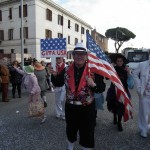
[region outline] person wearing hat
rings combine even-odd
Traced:
[[[140,132],[141,137],[146,138],[147,138],[148,133],[150,129],[149,119],[150,111],[150,49],[149,51],[149,59],[148,61],[140,62],[136,69],[132,71],[133,73],[134,81],[135,79],[136,88],[139,98],[138,118],[138,125]]]
[[[30,94],[30,98],[32,94],[33,97],[34,94],[37,95],[41,92],[40,88],[38,84],[36,76],[34,74],[34,67],[31,65],[27,66],[24,66],[22,71],[21,69],[18,69],[20,68],[14,66],[14,67],[18,73],[21,73],[19,74],[23,75],[22,80],[22,84],[23,88],[25,88]]]
[[[23,75],[22,80],[22,87],[28,91],[29,95],[29,103],[32,101],[33,102],[37,101],[39,99],[41,90],[40,91],[40,87],[39,87],[37,79],[35,75],[34,74],[34,67],[31,65],[27,66],[25,66],[24,65],[23,70],[19,69],[20,68],[15,67],[16,71],[22,75]]]
[[[21,87],[22,75],[17,72],[15,68],[17,68],[21,69],[21,68],[18,61],[16,59],[15,62],[14,60],[12,64],[9,68],[10,74],[10,81],[12,84],[12,94],[13,98],[16,98],[16,94],[15,96],[16,92],[16,87],[18,92],[18,97],[21,98]]]
[[[44,102],[44,106],[46,110],[47,105],[46,100],[46,90],[48,89],[48,85],[46,79],[47,73],[44,65],[43,67],[42,64],[38,62],[35,62],[34,67],[34,74],[36,75],[38,82],[39,85],[41,90],[41,97]],[[44,123],[46,120],[46,114],[44,114],[44,117],[41,123]]]
[[[106,98],[108,110],[113,113],[114,117],[113,122],[115,124],[117,124],[118,130],[119,131],[123,131],[122,123],[121,122],[122,118],[124,115],[125,110],[124,108],[124,104],[118,101],[116,97],[115,87],[113,83],[111,83],[110,87],[107,92]],[[130,93],[129,91],[127,82],[128,76],[129,74],[130,76],[130,70],[126,65],[126,58],[121,54],[116,54],[116,56],[114,60],[115,65],[114,67],[123,85],[123,86],[127,93],[129,97],[130,99],[131,97]]]
[[[59,86],[63,86],[65,83],[66,89],[66,100],[65,107],[66,127],[66,131],[68,142],[67,149],[69,150],[73,150],[74,148],[74,144],[77,139],[77,133],[79,132],[80,137],[80,141],[79,142],[82,147],[83,150],[90,150],[95,147],[94,146],[94,138],[95,116],[95,109],[94,92],[103,92],[105,89],[105,83],[103,82],[103,78],[97,74],[93,74],[93,79],[89,74],[88,63],[87,65],[88,54],[87,50],[83,45],[82,43],[77,43],[72,53],[73,55],[74,62],[70,65],[66,67],[62,70],[60,74],[59,74],[51,68],[52,78],[52,82],[53,84]]]

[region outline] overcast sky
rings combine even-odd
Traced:
[[[88,23],[100,33],[104,35],[105,35],[106,30],[111,28],[122,27],[126,28],[131,31],[136,35],[136,38],[126,43],[123,47],[139,47],[150,48],[150,0],[52,0],[55,2],[60,5],[64,8],[72,13],[77,16],[80,16],[81,19]],[[114,41],[110,40],[108,45],[109,51],[114,51]]]

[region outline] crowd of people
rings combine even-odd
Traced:
[[[2,102],[8,102],[8,92],[9,80],[12,85],[12,98],[16,98],[16,88],[20,99],[22,97],[21,92],[22,87],[28,90],[29,96],[29,101],[33,101],[37,100],[37,97],[41,97],[44,104],[45,112],[42,118],[41,124],[46,121],[46,110],[47,104],[46,91],[48,90],[53,91],[54,87],[55,97],[55,115],[57,119],[62,119],[66,121],[67,149],[68,150],[73,150],[75,142],[77,139],[77,133],[81,137],[79,142],[83,150],[90,150],[94,148],[94,131],[96,124],[97,110],[103,108],[97,106],[98,104],[102,105],[104,98],[102,93],[106,90],[105,77],[101,75],[91,72],[89,72],[87,61],[88,57],[88,52],[82,43],[77,43],[72,53],[74,62],[70,64],[65,63],[62,57],[56,57],[56,70],[52,68],[51,63],[44,64],[44,61],[39,62],[35,59],[31,61],[27,66],[21,68],[18,62],[14,61],[11,66],[7,67],[6,65],[0,65],[0,80],[2,87]],[[131,99],[131,96],[128,85],[128,77],[133,76],[136,85],[139,98],[139,111],[138,118],[139,116],[138,124],[140,131],[140,135],[145,138],[147,137],[148,130],[150,127],[148,124],[148,116],[150,112],[150,104],[149,100],[150,94],[150,65],[149,61],[140,63],[138,68],[131,73],[131,71],[126,65],[126,59],[122,54],[117,54],[114,62],[113,63],[115,69],[129,98]],[[111,83],[106,95],[107,107],[109,111],[113,113],[113,123],[116,124],[119,132],[123,131],[122,119],[124,115],[125,111],[124,104],[118,101],[116,96],[115,87],[113,83]],[[99,102],[97,104],[97,97]]]

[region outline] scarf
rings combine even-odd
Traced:
[[[74,63],[72,63],[69,68],[67,72],[68,76],[70,77],[68,81],[68,84],[70,88],[71,92],[75,94],[75,96],[79,95],[79,93],[81,90],[82,89],[86,87],[87,85],[86,79],[88,75],[88,67],[86,63],[86,65],[83,72],[82,76],[80,80],[80,82],[77,89],[76,90],[75,85],[74,70]]]
[[[60,63],[62,64],[57,64],[56,67],[59,74],[63,69],[64,69],[65,65],[64,63]]]

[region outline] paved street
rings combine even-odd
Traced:
[[[40,119],[36,118],[27,118],[27,97],[26,93],[23,94],[23,98],[10,99],[9,103],[0,102],[0,150],[66,150],[66,142],[65,125],[65,121],[56,119],[54,115],[54,93],[47,92],[48,105],[47,112],[47,120],[44,124],[40,125]],[[134,119],[127,122],[123,124],[124,132],[118,132],[116,126],[112,122],[112,114],[107,110],[105,101],[105,110],[98,112],[97,124],[95,130],[95,140],[96,138],[95,146],[95,150],[150,150],[150,133],[147,139],[144,139],[139,136],[137,125],[137,115],[138,99],[135,90],[131,90],[132,96],[133,98],[132,103],[134,107]],[[80,146],[77,141],[76,145],[75,150],[81,150]],[[19,113],[15,113],[18,109]],[[11,94],[9,97],[11,98]]]

